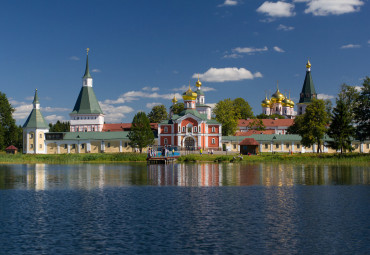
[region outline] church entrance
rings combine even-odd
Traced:
[[[185,139],[183,144],[185,149],[188,150],[195,150],[195,142],[194,138],[190,137],[189,137],[185,138]]]

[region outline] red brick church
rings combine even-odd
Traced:
[[[188,90],[182,94],[185,109],[179,114],[170,113],[170,119],[162,121],[158,126],[158,142],[160,146],[166,145],[173,146],[177,146],[183,149],[189,149],[218,150],[222,148],[222,124],[211,118],[211,107],[205,104],[205,98],[204,93],[201,89],[202,83],[198,80],[195,85],[199,88],[195,92],[191,90],[190,85]],[[174,105],[178,102],[175,96],[172,101]]]

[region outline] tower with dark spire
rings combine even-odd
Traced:
[[[33,103],[33,108],[31,112],[23,126],[23,153],[30,154],[43,154],[47,153],[45,145],[45,133],[49,132],[49,127],[46,122],[40,110],[40,104],[38,96],[38,92],[36,88]]]
[[[84,75],[82,78],[83,82],[82,87],[79,94],[72,112],[70,114],[70,132],[81,132],[102,131],[104,123],[104,115],[101,109],[93,89],[93,80],[90,74],[89,67],[89,61],[88,57],[89,49],[87,49],[86,66]]]
[[[309,60],[307,61],[306,67],[307,69],[306,74],[301,93],[300,94],[300,99],[298,105],[298,115],[301,115],[305,113],[305,110],[308,104],[309,104],[313,101],[312,100],[317,98],[317,93],[316,93],[311,74],[311,64]]]

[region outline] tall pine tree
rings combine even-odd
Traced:
[[[362,141],[368,139],[370,139],[370,77],[366,77],[363,83],[363,86],[360,95],[358,99],[358,103],[355,108],[354,110],[355,116],[355,123],[357,124],[356,131],[356,137]]]
[[[14,109],[9,102],[5,94],[1,92],[0,93],[0,150],[4,150],[8,145],[22,146],[22,137],[23,136],[19,137],[19,129],[16,125],[15,121],[12,115],[14,111]],[[19,149],[21,148],[20,146]]]
[[[139,148],[141,154],[143,148],[144,148],[154,143],[154,136],[153,131],[152,131],[150,126],[150,122],[148,118],[144,112],[138,112],[134,117],[132,122],[131,131],[130,131],[128,136],[130,140],[129,145],[134,148]]]
[[[348,105],[343,98],[339,97],[341,98],[337,99],[336,106],[333,110],[331,119],[331,123],[327,133],[334,140],[328,142],[328,146],[336,150],[340,150],[342,153],[346,151],[352,151],[353,149],[351,145],[351,139],[355,134],[355,129],[351,123],[352,119],[352,115],[351,110]]]

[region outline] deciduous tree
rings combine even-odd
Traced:
[[[150,122],[148,118],[144,112],[138,112],[134,117],[132,122],[131,131],[130,131],[128,136],[130,140],[129,145],[134,148],[139,148],[141,154],[143,148],[153,144],[154,142],[154,135],[152,130],[151,129]]]
[[[234,104],[233,106],[233,101],[229,99],[226,99],[222,101],[219,101],[216,105],[213,110],[213,114],[215,115],[216,120],[222,124],[222,135],[226,136],[229,135],[234,135],[235,132],[237,128],[238,122],[239,117],[235,111]]]
[[[61,122],[58,120],[55,124],[49,123],[49,131],[52,132],[69,132],[70,130],[70,124],[67,120],[67,122]]]
[[[9,102],[5,94],[1,92],[0,93],[0,150],[4,150],[7,146],[12,145],[17,145],[22,144],[22,136],[19,141],[19,130],[15,123],[15,121],[12,115],[14,111],[14,109]]]
[[[148,115],[148,116],[150,123],[159,123],[163,120],[167,119],[168,114],[167,113],[166,107],[163,105],[157,105],[153,107],[151,111]]]
[[[242,98],[237,98],[233,100],[233,105],[235,112],[238,116],[239,119],[244,119],[253,118],[254,116],[252,109],[247,101],[246,101]]]
[[[181,113],[184,109],[184,103],[177,103],[171,106],[171,111],[174,113],[172,114],[177,114]]]

